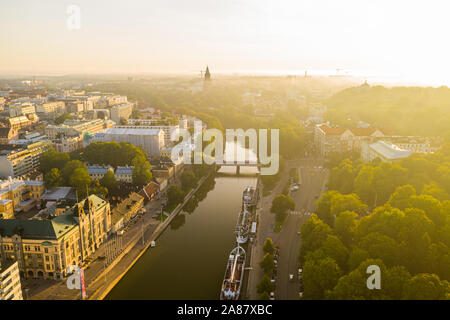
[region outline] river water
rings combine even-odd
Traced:
[[[256,172],[254,168],[241,168],[241,176],[234,175],[235,167],[223,167],[215,178],[211,177],[197,192],[196,199],[190,201],[158,239],[156,247],[150,248],[119,282],[105,299],[218,299],[229,253],[236,245],[234,230],[241,207],[241,199],[244,188],[249,185],[256,186],[256,175],[245,175]]]

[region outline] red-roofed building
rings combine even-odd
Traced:
[[[369,127],[370,128],[333,128],[326,124],[319,124],[315,126],[314,136],[314,140],[320,154],[324,156],[330,154],[328,153],[354,151],[360,151],[362,142],[367,141],[371,142],[375,137],[384,137],[385,135],[381,129]]]
[[[160,191],[160,185],[152,181],[148,183],[138,194],[142,196],[147,200],[150,201],[154,199],[159,193]]]

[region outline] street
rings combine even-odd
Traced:
[[[297,233],[302,223],[308,219],[308,213],[313,213],[315,209],[315,203],[324,190],[328,175],[327,170],[317,169],[324,164],[321,159],[302,159],[298,160],[287,161],[287,165],[279,182],[270,195],[261,200],[261,208],[259,208],[260,222],[258,227],[257,244],[253,250],[251,266],[252,270],[249,279],[249,290],[248,294],[250,299],[257,299],[256,285],[264,275],[258,264],[264,256],[262,248],[266,238],[272,238],[274,244],[279,246],[280,252],[277,271],[275,295],[275,299],[299,299],[299,282],[297,279],[299,265],[297,259],[301,242],[300,237]],[[274,197],[282,191],[289,178],[289,169],[295,167],[299,169],[301,185],[299,190],[291,192],[291,196],[295,203],[295,210],[289,214],[280,232],[273,232],[274,216],[270,211],[271,203]],[[289,282],[289,274],[294,274],[294,280]]]

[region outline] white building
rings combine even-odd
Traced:
[[[19,269],[17,261],[9,265],[2,269],[1,259],[0,261],[0,300],[23,300]]]
[[[165,146],[164,139],[164,132],[159,129],[150,129],[143,127],[126,127],[124,128],[118,127],[108,129],[98,137],[104,142],[109,141],[124,142],[128,142],[136,146],[142,147],[147,153],[150,156],[160,155],[160,149]]]
[[[114,171],[112,167],[111,166],[91,165],[92,166],[87,166],[88,172],[92,180],[98,180],[102,179],[107,172],[110,171],[114,173]]]
[[[11,117],[25,116],[29,114],[34,114],[36,110],[34,104],[27,102],[23,102],[25,103],[20,103],[12,104],[9,106],[10,116]]]
[[[169,145],[172,144],[171,139],[172,134],[174,134],[179,131],[179,125],[148,125],[144,124],[149,120],[142,119],[136,120],[138,119],[131,119],[132,121],[128,123],[138,124],[140,122],[135,122],[138,121],[142,121],[139,126],[134,125],[122,126],[114,126],[114,128],[128,128],[132,129],[137,128],[142,128],[156,130],[162,130],[164,133],[164,137],[165,145]]]
[[[132,183],[132,177],[134,166],[118,166],[114,174],[115,174],[115,179],[118,181],[130,183]]]
[[[394,162],[408,157],[414,152],[412,151],[403,149],[393,144],[387,143],[383,141],[379,141],[374,143],[368,144],[370,143],[363,143],[361,149],[361,157],[364,162],[369,162],[379,157],[383,162]]]
[[[122,118],[126,120],[131,116],[133,108],[133,105],[129,103],[126,103],[122,104],[116,105],[111,108],[111,120],[112,120],[117,123],[120,123],[120,119]]]

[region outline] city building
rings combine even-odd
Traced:
[[[27,211],[39,204],[41,197],[44,193],[45,189],[44,182],[37,180],[26,180],[14,179],[10,178],[6,180],[0,180],[0,218],[6,219],[10,219],[14,218],[14,212]]]
[[[48,141],[43,141],[39,142],[30,144],[25,147],[23,146],[9,150],[4,150],[0,151],[0,177],[15,177],[24,175],[29,173],[38,169],[40,164],[40,158],[41,154],[51,148],[52,144]]]
[[[160,185],[155,182],[151,181],[139,192],[139,195],[143,196],[145,199],[145,200],[150,201],[157,197],[159,195],[160,191]]]
[[[362,142],[371,142],[378,137],[384,137],[385,135],[382,130],[375,128],[335,128],[331,127],[327,124],[319,124],[315,126],[314,135],[314,142],[320,154],[325,156],[331,153],[337,153],[351,151],[360,151]]]
[[[92,180],[98,180],[102,179],[107,172],[110,171],[113,173],[114,173],[114,169],[110,166],[92,165],[88,166],[87,165],[88,172]]]
[[[132,183],[133,179],[132,176],[133,176],[133,172],[134,166],[118,166],[115,171],[114,175],[116,180],[121,182]]]
[[[129,195],[129,197],[125,199],[121,202],[113,209],[111,214],[112,228],[112,232],[116,232],[125,226],[129,221],[131,219],[138,214],[143,207],[144,197],[134,192]]]
[[[79,150],[83,148],[83,141],[82,136],[81,134],[77,134],[73,136],[62,136],[58,139],[52,141],[52,144],[54,149],[59,152],[70,153]]]
[[[111,228],[111,215],[109,203],[93,194],[73,206],[69,208],[62,214],[51,219],[33,219],[29,220],[5,219],[0,219],[0,252],[2,264],[18,262],[21,277],[28,278],[61,279],[67,275],[67,268],[71,265],[82,266],[86,259],[94,253],[105,240]]]
[[[149,156],[158,155],[160,154],[160,149],[165,146],[164,137],[164,132],[159,129],[148,129],[140,127],[126,128],[119,128],[115,127],[106,130],[104,134],[99,135],[97,141],[109,142],[113,141],[120,142],[128,142],[136,146],[141,147],[146,151]]]
[[[412,151],[403,149],[393,144],[388,143],[384,141],[378,141],[374,143],[363,143],[361,150],[361,157],[364,162],[369,162],[377,158],[384,162],[395,162],[401,160],[410,156],[414,152]]]
[[[145,123],[151,123],[152,120],[146,119],[131,119],[130,125],[117,125],[113,127],[116,128],[128,128],[132,129],[136,128],[147,129],[151,129],[162,130],[164,133],[164,141],[165,145],[172,145],[173,143],[171,140],[172,134],[176,134],[179,130],[179,125],[149,125]]]
[[[9,109],[10,113],[10,117],[26,116],[26,115],[30,114],[34,114],[36,111],[34,104],[27,102],[22,103],[10,104]]]
[[[18,130],[28,128],[39,121],[39,119],[36,114],[32,113],[28,114],[26,115],[28,116],[22,115],[23,116],[10,117],[8,120],[9,124],[8,126],[14,129]]]
[[[0,129],[0,144],[7,144],[11,141],[18,138],[18,130],[13,128],[9,126],[1,126]]]
[[[23,300],[18,263],[16,262],[11,263],[2,265],[0,258],[0,300]]]
[[[119,124],[121,119],[127,120],[131,115],[133,110],[133,104],[128,103],[124,103],[122,104],[114,105],[111,109],[111,120]]]
[[[108,126],[112,125],[107,121],[100,119],[96,119],[94,120],[66,120],[63,124],[59,125],[50,125],[45,128],[45,133],[49,139],[58,139],[61,135],[68,136],[74,136],[82,134],[83,135],[87,133],[93,135],[98,132],[109,127]]]

